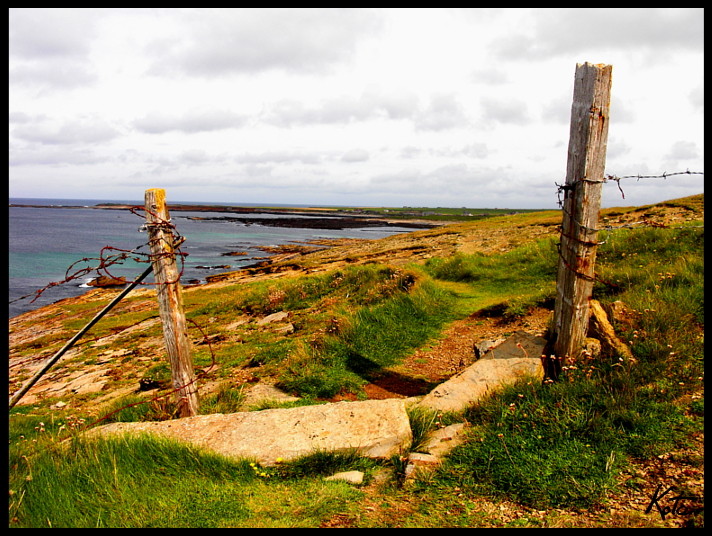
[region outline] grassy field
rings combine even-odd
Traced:
[[[88,395],[86,410],[69,414],[50,409],[53,399],[10,411],[9,510],[10,527],[564,527],[666,527],[681,520],[619,506],[632,495],[646,495],[654,484],[641,475],[640,464],[676,453],[676,467],[692,472],[704,470],[701,453],[690,449],[703,430],[704,229],[693,225],[672,228],[616,229],[601,234],[594,297],[606,305],[620,299],[634,313],[632,321],[615,325],[618,335],[630,345],[635,359],[623,361],[617,355],[567,364],[561,382],[519,383],[458,415],[444,417],[470,422],[468,440],[454,451],[437,471],[407,487],[401,486],[402,458],[380,463],[350,455],[319,455],[265,469],[249,460],[233,461],[164,440],[133,439],[59,442],[95,418]],[[204,400],[202,412],[229,412],[240,406],[242,394],[227,383],[231,370],[249,366],[309,404],[345,391],[361,398],[370,374],[394,364],[441,333],[448,324],[487,306],[504,320],[526,316],[531,306],[553,307],[557,263],[556,240],[547,238],[498,254],[459,254],[405,267],[376,263],[281,280],[269,280],[186,293],[187,316],[201,325],[238,323],[240,340],[223,342],[219,357],[218,388]],[[137,394],[116,400],[114,421],[170,418],[170,413],[159,404],[140,404]],[[295,331],[289,336],[259,329],[250,318],[288,309]],[[367,479],[364,487],[322,480],[325,475],[352,468],[365,471]],[[158,358],[131,375],[165,381],[169,371]],[[146,312],[105,322],[96,337],[145,319]],[[125,347],[139,352],[143,342],[160,334],[160,325],[135,335]],[[436,423],[433,415],[411,415],[413,426],[422,432]],[[69,366],[79,369],[99,357],[90,346]],[[196,367],[208,367],[216,357],[202,346],[195,355]],[[682,521],[688,526],[703,526],[703,514],[689,512]],[[68,334],[81,322],[67,321]],[[383,472],[393,476],[379,485]]]

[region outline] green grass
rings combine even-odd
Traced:
[[[207,528],[270,527],[313,527],[337,512],[349,511],[361,492],[344,484],[324,482],[295,465],[294,474],[300,478],[262,468],[252,462],[231,460],[166,440],[139,437],[96,441],[76,441],[64,449],[54,444],[28,458],[15,452],[11,457],[10,502],[11,525],[15,527],[138,528],[203,527]],[[331,468],[341,467],[338,460],[327,465]]]
[[[633,460],[652,458],[681,446],[703,426],[704,235],[703,228],[617,230],[602,234],[596,271],[601,281],[594,286],[594,297],[605,305],[620,299],[633,311],[631,322],[616,323],[617,334],[632,347],[633,361],[581,360],[568,369],[557,383],[521,382],[495,394],[462,414],[471,425],[467,442],[457,448],[436,473],[408,490],[387,490],[375,500],[407,502],[413,510],[403,526],[480,526],[486,523],[473,498],[506,499],[537,510],[605,508],[607,494],[616,491],[621,471]],[[402,270],[375,264],[289,280],[231,287],[186,295],[187,315],[205,324],[213,316],[225,323],[244,317],[254,318],[280,310],[290,310],[297,331],[288,337],[256,331],[251,320],[239,328],[242,341],[218,356],[222,369],[253,363],[278,376],[282,386],[313,401],[346,391],[358,393],[369,374],[394,364],[440,334],[449,321],[483,308],[505,319],[526,314],[528,307],[552,304],[557,261],[556,244],[548,239],[501,255],[462,255],[447,259],[434,259],[421,269]],[[367,527],[371,521],[362,516],[361,491],[343,483],[324,483],[321,477],[331,471],[358,468],[372,472],[373,462],[350,455],[323,454],[267,470],[245,461],[229,461],[198,450],[158,440],[78,442],[65,451],[55,439],[77,428],[88,415],[65,416],[48,408],[50,401],[10,411],[10,526],[15,527],[282,527],[293,526],[316,527],[333,516],[348,515]],[[229,412],[241,404],[240,393],[227,384],[205,400],[204,411]],[[120,420],[158,419],[166,407],[137,405],[115,415]],[[442,416],[425,413],[410,416],[416,441]]]
[[[453,318],[451,307],[453,296],[428,281],[414,288],[405,290],[380,303],[344,313],[329,324],[329,330],[321,337],[311,340],[289,354],[282,362],[283,369],[280,374],[279,386],[302,397],[330,398],[341,392],[361,393],[361,387],[370,374],[397,363],[409,353],[437,335],[445,322]]]
[[[460,295],[467,298],[465,314],[477,310],[486,310],[501,315],[506,319],[512,319],[526,315],[530,308],[537,305],[551,305],[555,296],[556,271],[558,259],[555,241],[551,238],[522,246],[504,254],[488,256],[482,254],[468,255],[459,254],[446,259],[438,258],[429,260],[424,269],[436,280],[464,285],[470,289]]]
[[[648,230],[611,232],[599,253],[601,278],[612,280],[617,286],[597,285],[595,297],[604,300],[622,300],[637,312],[635,326],[618,326],[620,334],[631,346],[635,359],[630,362],[584,361],[572,364],[563,382],[548,384],[521,384],[504,390],[471,410],[465,416],[473,424],[471,440],[453,454],[441,471],[436,486],[447,488],[455,486],[493,497],[508,498],[534,508],[588,508],[602,504],[608,491],[615,488],[619,471],[629,460],[650,458],[684,443],[686,437],[702,425],[689,404],[679,402],[686,394],[700,390],[703,376],[703,231],[693,229]],[[494,261],[488,259],[483,264],[491,266]],[[479,265],[475,258],[467,261]]]

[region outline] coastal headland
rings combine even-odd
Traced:
[[[221,220],[272,227],[319,229],[339,229],[373,227],[393,227],[419,229],[429,228],[439,224],[434,222],[400,219],[396,220],[383,218],[376,215],[363,213],[356,209],[336,209],[301,207],[297,208],[261,208],[219,205],[171,204],[168,209],[173,213],[189,212],[210,213],[224,213],[226,216],[191,216],[192,220]],[[18,207],[76,209],[129,210],[142,207],[135,205],[104,203],[90,206],[68,205],[54,205],[10,204],[9,207]],[[257,215],[268,215],[268,217],[254,216]]]

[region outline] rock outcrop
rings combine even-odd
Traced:
[[[501,344],[489,350],[482,358],[460,374],[441,384],[423,398],[405,399],[400,398],[332,403],[319,405],[226,414],[201,415],[168,421],[108,424],[89,431],[89,435],[104,436],[125,433],[144,433],[155,434],[191,443],[230,457],[255,460],[264,466],[275,465],[279,460],[288,461],[320,451],[342,451],[355,450],[365,457],[386,459],[404,453],[411,447],[412,435],[407,409],[411,403],[440,411],[461,411],[502,386],[527,376],[540,378],[544,375],[540,357],[546,340],[523,332],[517,332]],[[418,465],[437,465],[439,458],[457,444],[456,438],[462,431],[462,426],[453,426],[432,434],[421,453],[408,463]]]
[[[88,286],[105,288],[108,287],[123,286],[127,284],[126,278],[122,277],[113,277],[101,275],[92,280],[87,283]]]
[[[125,433],[150,433],[191,443],[229,457],[255,460],[266,466],[275,465],[280,460],[288,461],[320,451],[342,451],[355,450],[366,457],[387,459],[406,450],[412,441],[412,433],[403,398],[335,403],[300,407],[225,414],[200,415],[167,421],[128,423],[113,423],[93,429],[89,434],[103,436]]]
[[[431,409],[455,412],[463,410],[502,386],[513,383],[521,378],[529,376],[541,379],[543,375],[541,356],[547,341],[543,337],[538,337],[522,332],[516,332],[500,345],[490,349],[483,357],[459,374],[439,385],[419,401],[418,405]]]

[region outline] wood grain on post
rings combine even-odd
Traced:
[[[554,353],[559,359],[578,358],[587,334],[589,318],[589,300],[592,295],[597,244],[597,231],[602,185],[604,178],[608,130],[612,65],[577,64],[572,108],[567,168],[561,237],[554,322]]]
[[[180,275],[174,253],[174,236],[169,224],[170,218],[166,202],[165,189],[148,189],[145,193],[146,224],[151,252],[153,269],[156,283],[160,317],[162,322],[165,343],[170,363],[173,388],[177,390],[178,417],[198,415],[198,399],[190,346],[183,307],[182,291],[179,279]]]

